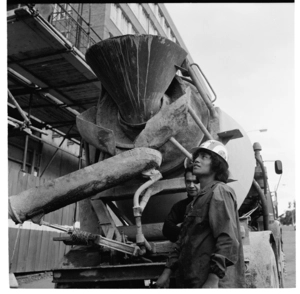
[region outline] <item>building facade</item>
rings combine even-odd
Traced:
[[[144,34],[159,35],[165,37],[178,44],[188,52],[188,51],[167,10],[163,3],[82,3],[64,4],[54,4],[53,11],[50,22],[84,53],[89,46],[102,40],[112,37],[129,34]],[[191,56],[189,56],[190,61],[192,61]]]

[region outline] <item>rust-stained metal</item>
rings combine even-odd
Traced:
[[[107,152],[112,155],[115,155],[115,151],[116,145],[114,133],[112,130],[96,125],[96,111],[97,111],[96,107],[92,107],[78,116],[76,117],[76,121],[77,127],[83,139],[87,142],[99,149],[103,151]]]
[[[279,279],[278,275],[276,258],[275,253],[272,248],[272,243],[275,243],[272,233],[269,231],[261,231],[259,232],[250,232],[249,236],[250,238],[250,245],[243,246],[244,252],[244,257],[246,261],[249,261],[245,274],[246,278],[246,288],[279,288]]]
[[[97,106],[90,109],[77,118],[77,125],[83,138],[95,147],[104,151],[110,150],[110,155],[140,146],[147,146],[158,149],[162,154],[164,159],[160,171],[164,173],[170,170],[180,167],[187,153],[182,153],[182,150],[173,147],[173,143],[167,141],[172,135],[184,149],[189,150],[200,143],[204,135],[192,117],[187,111],[187,105],[194,110],[195,114],[202,122],[205,127],[208,123],[208,112],[205,104],[196,92],[196,89],[192,86],[188,86],[183,90],[180,85],[178,76],[172,83],[173,90],[167,91],[176,96],[169,97],[164,94],[164,104],[159,112],[147,122],[145,128],[140,129],[136,126],[132,127],[126,125],[126,129],[118,114],[118,107],[113,101],[107,92],[102,92]]]
[[[114,240],[107,238],[104,237],[100,235],[94,234],[69,227],[53,224],[43,221],[41,221],[41,225],[44,225],[53,228],[57,230],[63,231],[71,235],[71,239],[74,240],[74,243],[78,242],[82,242],[87,244],[85,245],[89,245],[93,244],[109,248],[117,251],[136,256],[140,254],[140,250],[138,246],[134,245],[126,244],[119,241]]]
[[[188,124],[187,119],[187,100],[189,96],[189,88],[187,88],[187,93],[167,107],[166,107],[160,111],[153,117],[148,121],[145,128],[136,138],[134,143],[135,147],[139,147],[143,146],[145,147],[156,148],[156,149],[160,147],[179,132],[186,128]]]
[[[120,154],[108,159],[56,179],[48,181],[44,185],[21,192],[20,194],[9,197],[9,214],[16,223],[21,223],[28,219],[31,219],[37,216],[45,214],[58,209],[67,205],[94,195],[102,191],[126,181],[137,176],[145,170],[159,167],[162,159],[161,154],[155,150],[147,148],[137,148]]]
[[[179,45],[161,36],[145,35],[125,35],[104,40],[90,47],[87,51],[86,56],[86,60],[96,74],[103,85],[118,106],[122,119],[127,123],[131,125],[136,125],[145,123],[160,110],[162,97],[175,76],[176,72],[175,65],[181,65],[187,54]]]

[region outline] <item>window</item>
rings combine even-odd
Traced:
[[[139,4],[135,3],[130,3],[128,4],[135,16],[138,18],[139,14]]]
[[[122,13],[121,16],[121,20],[120,29],[123,34],[127,34],[128,32],[129,24],[124,15]]]
[[[158,21],[159,21],[159,9],[157,4],[154,4],[154,11],[153,11]]]
[[[116,23],[117,17],[117,11],[118,7],[114,4],[111,5],[110,17],[114,23]]]
[[[154,35],[155,33],[155,29],[152,23],[150,21],[149,23],[149,34],[150,34]]]
[[[163,29],[164,31],[168,38],[168,28],[169,28],[167,23],[166,22],[164,18],[164,22]]]
[[[165,21],[163,14],[162,14],[160,10],[158,14],[159,16],[159,18],[158,19],[160,24],[164,29]]]
[[[127,18],[120,7],[119,7],[115,4],[111,4],[111,10],[110,17],[122,34],[135,34],[137,33],[132,24]],[[137,4],[135,7],[136,8],[138,8]],[[132,4],[134,3],[129,3]]]
[[[166,30],[167,38],[171,40],[171,31],[170,27],[167,26]]]
[[[149,27],[149,20],[148,16],[143,8],[141,4],[134,3],[130,3],[128,4],[130,8],[146,32],[149,33],[150,28]]]
[[[66,11],[70,13],[71,11],[71,7],[66,3],[63,3],[59,4],[55,4],[53,14],[53,20],[59,20],[68,19],[69,17]]]
[[[171,34],[171,39],[175,44],[177,42],[176,38],[172,32]]]
[[[148,3],[148,4],[150,8],[154,13],[155,10],[155,4],[153,3]]]
[[[142,9],[139,20],[140,20],[140,22],[145,31],[148,32],[149,21],[148,17],[143,9]]]
[[[128,23],[128,29],[127,33],[129,34],[133,34],[133,28],[131,23],[129,21]]]
[[[117,13],[116,24],[119,29],[121,26],[122,16],[122,12],[120,8],[118,6],[117,11]]]

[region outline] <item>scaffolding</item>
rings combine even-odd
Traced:
[[[78,49],[84,54],[85,54],[88,48],[101,40],[100,36],[94,30],[91,25],[91,3],[78,3],[78,10],[75,9],[71,4],[67,3],[57,3],[55,5],[53,13],[50,21],[53,26],[59,31]],[[88,5],[88,22],[82,17],[84,5]],[[93,34],[94,38],[90,35]]]
[[[12,32],[8,36],[8,115],[9,137],[24,136],[23,158],[17,158],[13,160],[21,164],[23,171],[32,173],[37,172],[37,176],[41,177],[50,165],[59,150],[66,152],[78,158],[80,167],[82,163],[82,159],[85,155],[76,125],[76,116],[98,100],[98,95],[101,84],[84,60],[84,52],[93,44],[102,40],[82,16],[83,4],[77,4],[80,9],[80,14],[69,4],[56,4],[56,8],[48,21],[31,5],[14,10],[8,17],[8,32]],[[41,142],[56,148],[44,170],[38,172],[34,169],[36,156],[32,156],[32,163],[28,164],[29,142]],[[62,141],[58,147],[41,135],[48,135],[48,129],[62,137]],[[66,140],[79,146],[79,155],[70,153],[61,146]],[[65,34],[57,29],[59,25],[66,28],[69,33]],[[90,21],[91,16],[89,3],[84,5],[88,5],[87,15]],[[91,31],[94,38],[90,37]]]

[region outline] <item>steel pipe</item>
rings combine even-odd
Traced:
[[[218,115],[211,101],[204,92],[202,88],[202,86],[197,77],[194,71],[189,63],[187,59],[186,60],[188,72],[198,91],[209,110],[210,114],[212,118],[217,118],[218,116]]]
[[[193,159],[192,156],[192,154],[187,151],[174,137],[172,137],[168,140],[173,143],[175,147],[176,147],[187,157],[191,160]]]
[[[15,223],[21,223],[29,219],[37,218],[51,212],[83,199],[87,198],[107,189],[125,182],[141,174],[143,171],[159,167],[161,163],[162,159],[161,153],[153,149],[140,147],[122,153],[64,176],[53,180],[48,181],[43,185],[29,189],[18,194],[9,197],[9,214]]]
[[[54,159],[56,155],[59,150],[58,148],[57,148],[51,158],[46,166],[40,175],[41,178],[45,172],[50,165]],[[61,147],[65,140],[67,135],[68,135],[71,130],[72,129],[74,125],[72,125],[69,129],[66,135],[61,142],[58,147]]]
[[[35,127],[31,125],[29,126],[27,126],[31,129],[38,132],[43,134],[44,135],[48,135],[48,133]],[[9,117],[8,115],[8,120],[14,122],[15,122],[21,126],[25,124],[21,121],[12,117]]]
[[[208,131],[204,125],[195,112],[191,107],[192,106],[188,105],[188,111],[194,120],[206,137],[210,139],[211,140],[213,140],[213,137],[212,136]]]
[[[263,218],[264,230],[268,230],[269,228],[269,217],[268,210],[267,201],[263,192],[258,183],[253,179],[253,185],[257,191],[260,197],[262,205],[263,213]]]
[[[16,107],[26,123],[29,124],[31,124],[30,120],[28,118],[25,113],[20,106],[16,100],[11,93],[9,89],[8,90],[8,94],[9,96],[12,100]]]

